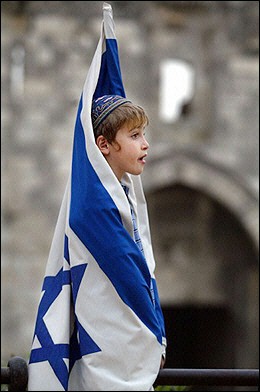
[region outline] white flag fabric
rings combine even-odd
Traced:
[[[159,371],[165,334],[164,323],[154,275],[155,264],[152,249],[146,204],[140,176],[125,175],[124,182],[129,187],[129,197],[136,214],[145,257],[140,250],[134,240],[133,227],[129,202],[121,185],[95,143],[91,117],[92,99],[108,94],[125,95],[121,74],[111,5],[104,3],[101,36],[88,73],[80,100],[75,125],[71,170],[62,203],[48,259],[36,321],[35,329],[29,362],[29,372],[28,391],[150,391]]]

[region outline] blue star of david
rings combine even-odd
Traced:
[[[74,311],[74,329],[69,344],[55,344],[47,328],[43,319],[48,310],[61,292],[63,285],[71,285],[72,289],[73,304],[74,309],[79,289],[87,264],[82,264],[65,271],[61,268],[56,276],[48,276],[44,278],[43,289],[44,293],[39,306],[38,314],[36,324],[35,333],[41,345],[41,348],[33,349],[30,358],[30,363],[48,361],[57,377],[65,390],[68,390],[68,381],[69,375],[76,361],[88,354],[99,351],[100,349],[85,330],[79,322]],[[64,256],[69,263],[69,255],[67,247],[67,241],[65,237],[65,243]],[[69,360],[69,372],[64,361],[67,357]],[[71,307],[71,304],[66,305]]]

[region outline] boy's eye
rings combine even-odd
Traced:
[[[136,133],[132,135],[132,138],[135,139],[137,138],[139,134],[137,133]]]

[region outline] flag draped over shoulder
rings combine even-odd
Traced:
[[[146,391],[151,389],[159,370],[163,344],[165,337],[164,324],[154,274],[155,265],[151,243],[147,210],[140,177],[126,174],[123,180],[129,189],[129,197],[136,214],[145,257],[134,241],[132,220],[129,202],[122,187],[96,145],[91,120],[91,111],[92,99],[108,94],[125,95],[121,74],[111,6],[104,2],[101,36],[85,82],[79,104],[75,126],[71,170],[62,203],[48,259],[36,321],[35,330],[29,362],[28,391],[62,391],[66,390],[85,391]]]

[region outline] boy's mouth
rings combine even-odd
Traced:
[[[147,155],[146,153],[145,155],[144,155],[137,160],[141,161],[142,163],[146,163],[145,157],[146,159]]]

